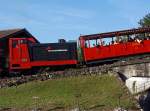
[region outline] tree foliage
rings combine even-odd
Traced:
[[[150,27],[150,13],[146,15],[139,21],[139,25],[143,27]]]

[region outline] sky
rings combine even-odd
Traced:
[[[120,30],[139,27],[138,22],[140,19],[148,13],[150,13],[150,0],[0,0],[0,30],[18,28],[25,28],[42,43],[55,42],[59,39],[63,38],[67,40],[77,40],[80,35],[94,34],[97,33],[107,32]]]

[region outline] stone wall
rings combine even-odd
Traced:
[[[139,64],[133,65],[123,66],[117,67],[113,69],[114,71],[119,72],[123,74],[128,78],[132,77],[133,76],[150,76],[150,63],[142,63],[144,64]]]

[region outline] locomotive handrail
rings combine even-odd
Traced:
[[[134,29],[124,30],[112,32],[102,33],[97,34],[85,35],[81,35],[80,38],[81,40],[81,38],[85,40],[88,40],[102,38],[109,38],[113,37],[117,36],[115,37],[119,36],[128,35],[141,33],[145,33],[150,32],[150,27],[145,27],[147,28],[142,28]]]

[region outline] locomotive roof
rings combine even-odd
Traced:
[[[80,38],[83,38],[85,40],[89,40],[101,38],[108,38],[118,36],[128,35],[141,33],[145,33],[150,32],[150,27],[145,27],[147,28],[139,28],[135,29],[134,27],[134,29],[124,30],[112,32],[101,33],[97,34],[85,35],[81,35]]]
[[[17,29],[10,29],[4,30],[0,30],[0,39],[3,38],[9,38],[16,37],[18,35],[22,34],[27,35],[25,37],[29,38],[30,37],[34,38],[38,43],[38,40],[24,28],[19,28]]]

